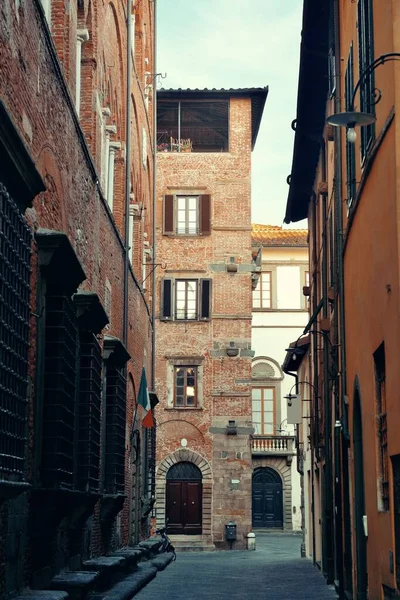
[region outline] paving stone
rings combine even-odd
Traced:
[[[203,597],[209,600],[241,600],[249,598],[253,600],[335,600],[337,596],[332,586],[328,586],[322,574],[312,563],[310,559],[300,557],[301,535],[256,533],[256,551],[229,550],[210,553],[198,552],[180,553],[173,563],[153,581],[139,592],[135,600],[152,600],[159,597],[165,600],[198,600]]]

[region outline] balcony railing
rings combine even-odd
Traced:
[[[251,438],[251,448],[253,454],[288,455],[295,455],[295,438],[291,436],[258,435]]]

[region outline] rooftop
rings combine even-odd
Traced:
[[[274,246],[297,247],[308,247],[307,237],[308,235],[308,230],[302,229],[284,229],[280,226],[257,224],[252,224],[252,245]]]

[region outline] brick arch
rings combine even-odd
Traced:
[[[170,467],[179,462],[191,462],[199,468],[202,474],[203,491],[202,506],[202,534],[204,540],[211,542],[212,536],[211,527],[212,505],[212,472],[210,464],[203,456],[192,450],[183,448],[178,449],[161,460],[157,468],[156,479],[156,509],[157,527],[164,526],[166,518],[166,476]]]

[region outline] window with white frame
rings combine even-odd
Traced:
[[[255,431],[255,435],[275,435],[275,414],[276,408],[275,391],[275,387],[254,387],[252,390],[252,420]]]
[[[169,320],[174,321],[187,321],[202,320],[206,321],[210,320],[211,312],[211,279],[196,279],[164,278],[161,283],[161,302],[160,319],[165,321]]]
[[[272,271],[263,271],[260,276],[255,290],[253,290],[253,309],[268,309],[272,308]]]

